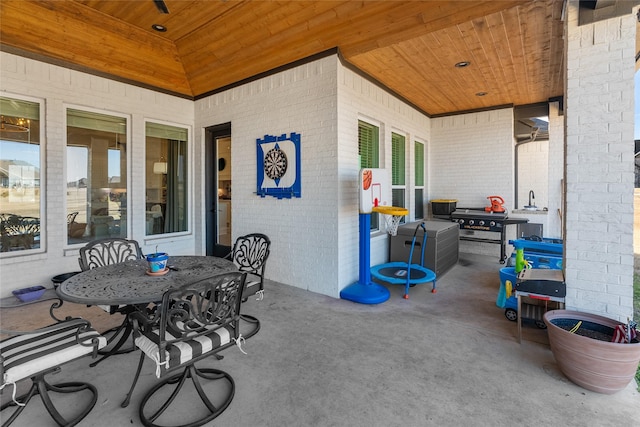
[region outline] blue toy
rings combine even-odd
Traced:
[[[518,317],[518,310],[517,301],[513,288],[517,280],[517,274],[524,268],[549,269],[562,269],[562,262],[563,244],[562,240],[553,238],[543,238],[536,236],[508,241],[515,249],[510,260],[510,264],[515,266],[500,269],[500,287],[496,301],[497,306],[505,309],[505,317],[511,321],[516,321]],[[532,308],[527,310],[521,317],[526,318],[531,317],[537,326],[542,329],[547,327],[538,315],[536,306]],[[527,303],[522,305],[528,307]]]
[[[415,229],[412,241],[408,262],[392,262],[379,265],[371,268],[371,275],[377,279],[392,284],[405,284],[405,293],[403,298],[408,299],[409,287],[418,284],[432,282],[432,293],[436,293],[436,274],[431,270],[424,266],[424,256],[427,238],[427,230],[423,221]],[[412,264],[413,254],[415,248],[417,233],[420,228],[423,232],[423,239],[421,253],[420,264]]]
[[[536,326],[541,329],[547,329],[546,325],[542,319],[543,312],[541,306],[532,305],[523,303],[522,306],[524,312],[522,316],[525,319],[533,320]],[[518,316],[517,297],[514,295],[506,299],[505,306],[505,317],[511,321],[517,321]]]
[[[396,218],[399,222],[400,217],[409,214],[405,208],[392,208],[387,205],[386,195],[391,193],[388,189],[388,172],[384,169],[366,168],[359,171],[359,188],[360,194],[359,213],[359,280],[341,290],[340,298],[363,304],[377,304],[382,303],[389,299],[390,293],[386,287],[372,281],[370,270],[370,251],[371,213],[375,211],[379,213],[393,213],[398,214]]]
[[[359,253],[359,281],[348,286],[340,292],[340,298],[363,304],[378,304],[384,302],[389,299],[390,295],[389,290],[383,286],[371,281],[370,266],[370,214],[361,214],[359,216],[360,255]]]
[[[506,318],[511,321],[517,321],[518,312],[517,311],[517,299],[515,295],[506,299],[504,309],[505,307],[505,313],[504,313]]]
[[[512,255],[508,265],[517,265],[517,253],[519,249],[522,253],[525,261],[529,264],[531,268],[542,269],[562,269],[563,243],[561,239],[549,238],[543,238],[536,236],[529,236],[529,237],[508,241],[516,250]]]

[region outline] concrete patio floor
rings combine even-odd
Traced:
[[[523,342],[518,344],[516,323],[508,321],[495,303],[499,285],[498,271],[501,267],[496,258],[462,253],[458,264],[438,280],[438,293],[432,295],[430,285],[419,285],[410,289],[410,300],[403,300],[401,286],[391,286],[391,300],[379,305],[363,305],[324,296],[274,282],[267,282],[264,301],[248,300],[242,310],[261,319],[262,329],[245,343],[246,356],[234,347],[225,351],[223,360],[207,359],[197,365],[201,367],[214,367],[230,373],[236,384],[235,396],[229,407],[209,425],[222,426],[510,426],[640,426],[640,396],[634,381],[615,395],[604,395],[586,390],[570,382],[559,370],[548,345],[546,332],[527,322],[523,328]],[[94,368],[89,368],[90,358],[85,358],[63,366],[51,381],[79,380],[91,382],[99,389],[98,403],[80,426],[113,426],[140,425],[138,407],[144,392],[156,382],[153,364],[147,361],[131,403],[126,409],[120,407],[136,368],[139,352],[110,357]],[[50,323],[48,312],[51,301],[0,311],[2,328],[23,330]],[[64,303],[62,313],[86,316],[98,330],[105,330],[120,320],[97,309]],[[14,426],[44,426],[55,425],[36,397]]]

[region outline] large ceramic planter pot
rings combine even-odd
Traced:
[[[622,323],[605,317],[592,314],[566,310],[552,310],[544,314],[544,321],[547,326],[550,345],[555,359],[564,375],[573,382],[589,390],[606,394],[612,394],[626,387],[633,378],[640,362],[640,343],[637,339],[630,343],[614,343],[610,341],[613,335],[614,328]],[[582,321],[579,329],[574,332],[569,331]]]

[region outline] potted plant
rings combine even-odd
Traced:
[[[624,325],[612,319],[598,315],[568,310],[552,310],[544,314],[544,321],[547,327],[551,350],[560,369],[571,381],[589,390],[607,394],[612,394],[626,387],[634,377],[640,362],[640,342],[636,337],[629,342],[612,342],[616,328]]]

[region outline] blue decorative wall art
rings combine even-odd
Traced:
[[[284,198],[301,197],[301,171],[300,150],[301,138],[300,134],[293,132],[287,137],[286,133],[279,136],[265,135],[263,139],[257,139],[257,194],[262,197],[271,196],[280,199]]]

